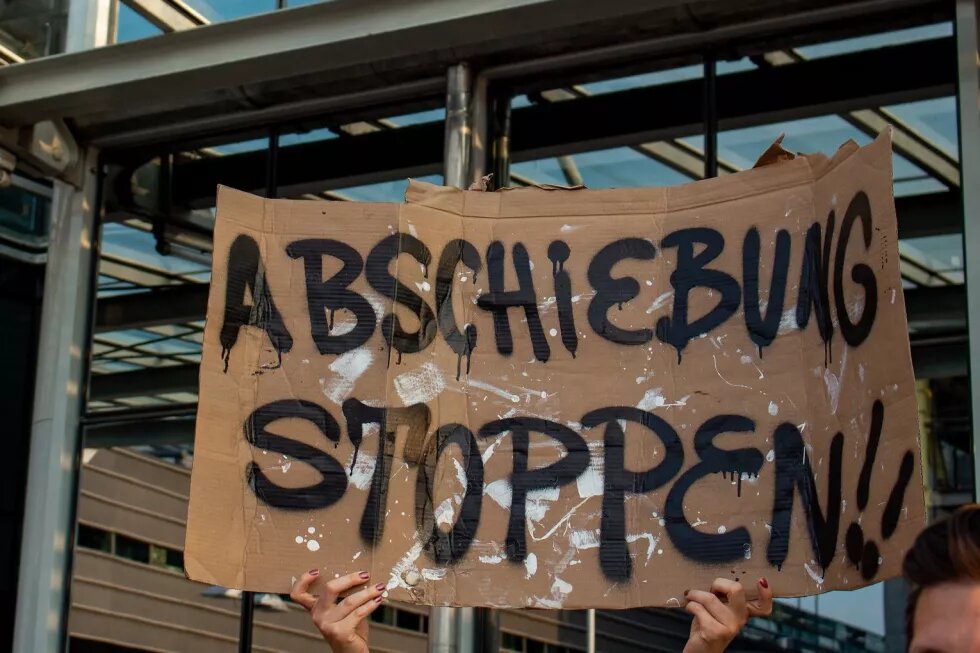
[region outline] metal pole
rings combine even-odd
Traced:
[[[472,80],[468,64],[460,63],[449,67],[447,74],[447,85],[444,153],[444,185],[465,189],[469,185],[472,117],[470,101]],[[473,637],[472,613],[469,619],[461,620],[457,610],[446,607],[431,607],[429,621],[429,653],[459,653],[461,642],[468,642],[472,647]],[[464,629],[459,627],[463,620]]]
[[[444,185],[459,188],[466,188],[469,183],[469,172],[471,149],[471,124],[470,99],[472,82],[469,66],[463,62],[450,67],[447,74],[447,87],[444,156]]]
[[[25,508],[22,535],[13,651],[28,653],[55,653],[66,649],[72,549],[74,541],[77,482],[81,445],[80,417],[83,409],[96,280],[99,192],[98,152],[92,147],[86,153],[83,186],[80,190],[55,180],[52,204],[52,215],[42,311]]]
[[[704,150],[704,172],[705,178],[716,177],[718,173],[717,158],[717,133],[718,129],[717,110],[717,98],[716,59],[713,53],[707,53],[704,58],[704,103],[703,116],[705,132],[704,139],[705,143]]]
[[[238,653],[251,653],[253,636],[255,595],[253,592],[243,590],[241,595],[239,641]],[[278,197],[278,166],[279,144],[279,127],[272,127],[269,132],[269,136],[267,152],[266,181],[266,198],[272,199]]]
[[[491,108],[488,96],[488,81],[484,75],[477,75],[473,83],[473,90],[470,103],[471,121],[471,134],[469,183],[479,182],[486,175],[492,148],[490,142],[490,115]]]
[[[493,183],[493,188],[497,189],[508,186],[510,182],[510,128],[511,106],[511,95],[499,93],[493,97],[493,165],[492,169],[494,174]]]
[[[239,653],[251,653],[252,647],[254,610],[254,592],[242,591],[241,596],[239,637],[239,644],[238,649]]]
[[[595,609],[587,609],[587,653],[596,653],[596,613]]]
[[[113,4],[111,0],[86,0],[68,2],[67,33],[65,47],[65,52],[76,52],[107,45],[115,38],[113,27]]]
[[[955,25],[957,48],[959,149],[961,173],[961,191],[964,223],[963,227],[964,261],[968,316],[969,360],[973,446],[974,480],[974,500],[980,499],[980,118],[977,113],[980,100],[980,79],[978,75],[978,34],[977,11],[974,0],[957,0]]]

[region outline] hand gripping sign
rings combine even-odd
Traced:
[[[191,579],[250,590],[286,592],[296,571],[316,567],[330,574],[365,568],[388,585],[391,598],[429,604],[609,608],[676,604],[686,587],[707,586],[714,577],[767,577],[783,596],[862,586],[897,574],[903,552],[924,522],[916,407],[898,254],[888,133],[864,149],[848,142],[834,157],[799,156],[728,176],[669,188],[602,190],[533,188],[486,193],[411,183],[403,204],[267,200],[224,188],[219,193],[212,282],[207,315],[185,561]]]

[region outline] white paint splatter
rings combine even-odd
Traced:
[[[314,552],[318,551],[320,547],[318,541],[311,539],[306,544],[309,551]]]
[[[722,525],[721,525],[717,528],[717,532],[720,534],[724,534],[727,530],[726,526]]]
[[[467,385],[484,390],[508,400],[514,403],[518,403],[520,401],[520,397],[488,383],[472,378],[467,378]]]
[[[580,498],[585,498],[603,495],[604,487],[604,478],[601,459],[600,458],[598,467],[594,462],[575,480]]]
[[[552,337],[554,337],[558,335],[558,333],[557,329],[553,328],[552,327],[549,331],[549,335]]]
[[[525,513],[527,521],[540,522],[545,518],[553,502],[558,500],[560,496],[560,488],[547,488],[531,490],[526,493],[526,509]]]
[[[656,548],[659,538],[654,537],[651,533],[645,532],[646,533],[630,534],[626,535],[626,541],[629,543],[635,542],[641,539],[646,539],[648,543],[646,560],[649,562]]]
[[[840,383],[838,377],[833,374],[828,368],[824,368],[823,378],[826,388],[831,406],[831,413],[836,414],[838,409],[840,388]]]
[[[348,398],[360,376],[370,367],[374,356],[373,352],[367,347],[360,347],[341,355],[329,365],[328,369],[335,374],[331,378],[320,378],[321,392],[332,402],[339,405]]]
[[[492,564],[496,565],[506,559],[504,553],[497,553],[499,554],[487,555],[480,555],[479,558],[480,562],[487,564]]]
[[[362,291],[363,297],[368,301],[375,313],[377,320],[382,320],[387,311],[386,301],[382,296],[375,292],[371,291]]]
[[[722,376],[718,368],[717,356],[713,355],[714,366],[716,371],[717,376],[725,383],[731,387],[739,387],[751,390],[754,389],[748,386],[741,384],[737,384],[729,382],[726,378]]]
[[[824,578],[815,572],[808,563],[804,563],[804,568],[806,572],[817,585],[822,585],[824,582]]]
[[[422,281],[421,283],[417,282],[415,284],[418,289],[424,292],[429,292],[431,289],[431,284],[427,281]]]
[[[423,543],[417,540],[409,551],[392,567],[387,587],[389,589],[396,587],[409,588],[403,577],[406,572],[411,569],[415,569],[415,563],[421,554],[423,549]]]
[[[859,363],[858,370],[859,375],[859,379],[863,382],[865,378],[865,368],[863,363]]]
[[[570,545],[577,549],[583,549],[598,548],[600,545],[598,529],[591,529],[589,530],[573,530],[569,535],[569,541]]]
[[[496,438],[487,448],[482,454],[481,458],[484,464],[486,464],[492,456],[494,452],[499,445],[507,434],[503,433]]]
[[[437,525],[445,524],[452,527],[455,523],[455,510],[453,498],[449,497],[442,501],[438,507],[434,511],[435,520]]]
[[[651,314],[659,309],[667,303],[673,296],[673,291],[668,291],[663,293],[656,298],[648,309],[646,309],[646,314]]]
[[[309,528],[308,526],[307,532],[310,534],[315,534],[316,530],[316,528],[312,526],[310,526]]]
[[[774,460],[775,456],[774,450],[771,449],[767,452],[766,457],[766,461],[771,462],[775,461]]]
[[[426,403],[437,397],[445,388],[445,382],[437,365],[431,361],[427,361],[415,370],[398,375],[394,380],[395,389],[405,406],[421,403]]]
[[[654,408],[663,407],[667,403],[662,393],[663,388],[657,387],[646,391],[643,397],[637,404],[637,408],[648,411]]]
[[[567,224],[563,224],[560,230],[563,233],[570,233],[582,227],[580,225],[574,226]]]
[[[529,553],[525,560],[526,574],[526,579],[529,579],[534,576],[537,570],[537,559],[535,553]]]
[[[300,544],[301,544],[305,541],[304,540],[303,536],[299,535],[298,534],[295,538],[295,543]]]
[[[499,479],[487,485],[484,490],[484,495],[488,496],[501,507],[509,510],[512,502],[512,490],[509,481],[505,479]]]
[[[359,551],[353,556],[352,561],[356,561],[362,554],[363,552],[361,551]]]
[[[798,323],[796,317],[796,308],[786,309],[782,314],[777,332],[779,334],[784,334],[798,328]]]
[[[437,569],[433,568],[423,568],[421,574],[423,578],[430,581],[441,580],[445,577],[446,573],[446,568],[441,568]]]
[[[376,457],[360,451],[357,457],[356,463],[351,467],[350,462],[345,466],[345,470],[348,476],[349,483],[360,490],[366,490],[370,487],[374,474],[376,463]]]
[[[768,413],[772,416],[776,416],[779,411],[778,407],[776,403],[770,400],[768,407]]]

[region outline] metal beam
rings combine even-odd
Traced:
[[[921,379],[963,376],[967,375],[968,347],[966,334],[961,334],[954,336],[924,339],[912,339],[911,344],[911,352],[915,377]]]
[[[151,23],[166,32],[173,32],[180,31],[210,24],[205,17],[181,0],[120,0]]]
[[[85,446],[89,448],[103,448],[148,445],[165,445],[194,444],[195,415],[189,416],[158,419],[144,419],[137,422],[115,422],[86,424],[83,428]]]
[[[118,295],[99,299],[96,308],[95,333],[102,333],[117,330],[172,324],[181,324],[204,319],[206,313],[209,284],[188,284],[179,286],[166,287],[146,292]]]
[[[114,399],[178,393],[197,393],[198,389],[199,366],[189,364],[162,367],[148,368],[126,372],[108,374],[94,375],[90,381],[89,401],[105,401]]]
[[[227,89],[269,83],[281,79],[286,70],[290,76],[315,75],[349,78],[359,75],[377,88],[391,83],[391,77],[381,73],[426,63],[443,68],[462,55],[539,45],[542,33],[561,34],[564,41],[594,29],[600,22],[634,23],[642,16],[647,24],[656,11],[684,4],[681,0],[638,1],[618,0],[597,3],[586,0],[492,0],[476,3],[460,0],[363,0],[320,3],[252,18],[215,24],[204,30],[185,30],[161,39],[150,39],[79,54],[78,58],[29,62],[30,72],[5,71],[0,82],[0,120],[9,124],[29,124],[47,116],[90,115],[101,112],[120,112],[119,101],[125,98],[144,106],[159,105],[167,93],[175,90],[182,99],[208,93],[227,93]]]
[[[956,190],[895,198],[895,205],[898,218],[898,235],[901,240],[913,238],[960,233],[963,227],[962,214],[963,207],[960,193]]]
[[[955,75],[947,64],[953,57],[953,39],[943,38],[775,67],[719,76],[718,95],[727,99],[718,109],[721,130],[841,112],[865,107],[949,95],[954,91]],[[528,160],[667,139],[701,133],[702,80],[690,80],[655,87],[641,88],[512,110],[510,149],[513,160]],[[442,123],[426,123],[402,128],[285,147],[280,150],[280,185],[301,192],[439,173],[442,155]],[[216,158],[187,161],[174,167],[175,203],[196,206],[211,204],[218,183],[254,192],[263,188],[263,152],[251,152]],[[849,73],[853,70],[865,71],[861,77]]]
[[[156,143],[173,143],[178,135],[216,131],[204,124],[226,124],[230,117],[242,128],[254,127],[255,105],[267,108],[263,121],[282,109],[297,118],[323,116],[322,110],[294,105],[298,102],[361,92],[373,92],[440,77],[445,66],[464,57],[477,67],[492,67],[494,81],[510,77],[541,81],[558,74],[625,70],[710,47],[729,52],[756,43],[802,43],[857,34],[873,24],[883,29],[934,20],[948,14],[948,5],[940,0],[755,0],[751,3],[697,2],[695,10],[681,0],[614,0],[598,3],[587,0],[494,0],[478,3],[463,0],[351,0],[320,3],[133,42],[65,57],[48,57],[0,71],[0,123],[18,127],[46,117],[69,117],[83,142],[94,142],[100,135],[134,133],[152,124]],[[403,101],[416,98],[407,91],[399,96]]]
[[[966,293],[963,285],[910,288],[904,291],[904,295],[910,333],[963,332],[966,328]]]

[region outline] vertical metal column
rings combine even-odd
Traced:
[[[253,592],[242,590],[241,597],[239,633],[239,642],[238,649],[239,653],[251,653],[253,636],[255,596]],[[278,127],[271,127],[269,134],[267,154],[265,197],[271,199],[278,197],[278,163],[280,131]]]
[[[48,256],[43,297],[24,521],[22,536],[13,651],[27,653],[56,653],[65,650],[75,524],[74,516],[81,445],[80,419],[84,404],[96,279],[99,196],[98,152],[92,147],[86,152],[84,184],[81,190],[55,180]]]
[[[497,189],[508,186],[510,182],[510,131],[511,109],[511,94],[497,93],[492,100],[493,116],[493,144],[492,153],[493,165],[492,170],[494,174],[493,183],[493,188]]]
[[[70,0],[68,10],[68,21],[65,48],[66,52],[76,52],[106,45],[111,42],[110,35],[113,39],[115,34],[109,34],[115,21],[111,0]]]
[[[974,476],[974,500],[980,499],[980,115],[980,78],[978,74],[978,36],[977,8],[974,0],[957,0],[955,27],[957,47],[959,147],[964,226],[964,260],[968,318],[969,359]]]
[[[469,183],[471,139],[471,117],[470,112],[471,74],[467,63],[458,63],[447,70],[447,85],[444,153],[444,185],[465,189]],[[458,653],[460,641],[472,642],[472,618],[467,623],[468,633],[460,629],[457,611],[446,607],[433,607],[430,611],[428,649],[430,653]]]
[[[596,653],[596,609],[587,609],[587,638],[586,647],[587,653]]]
[[[447,86],[444,155],[444,185],[465,189],[468,185],[472,138],[470,102],[472,78],[469,66],[463,62],[449,68],[447,75]]]
[[[715,55],[710,52],[704,55],[704,69],[703,73],[704,93],[703,117],[705,133],[704,138],[704,178],[710,178],[716,177],[718,173],[717,140],[718,127],[717,114],[717,93],[716,60]]]
[[[478,74],[473,82],[473,88],[470,101],[471,123],[471,137],[469,171],[469,183],[479,182],[488,172],[492,148],[490,141],[490,115],[491,109],[489,97],[489,84],[487,78]]]

